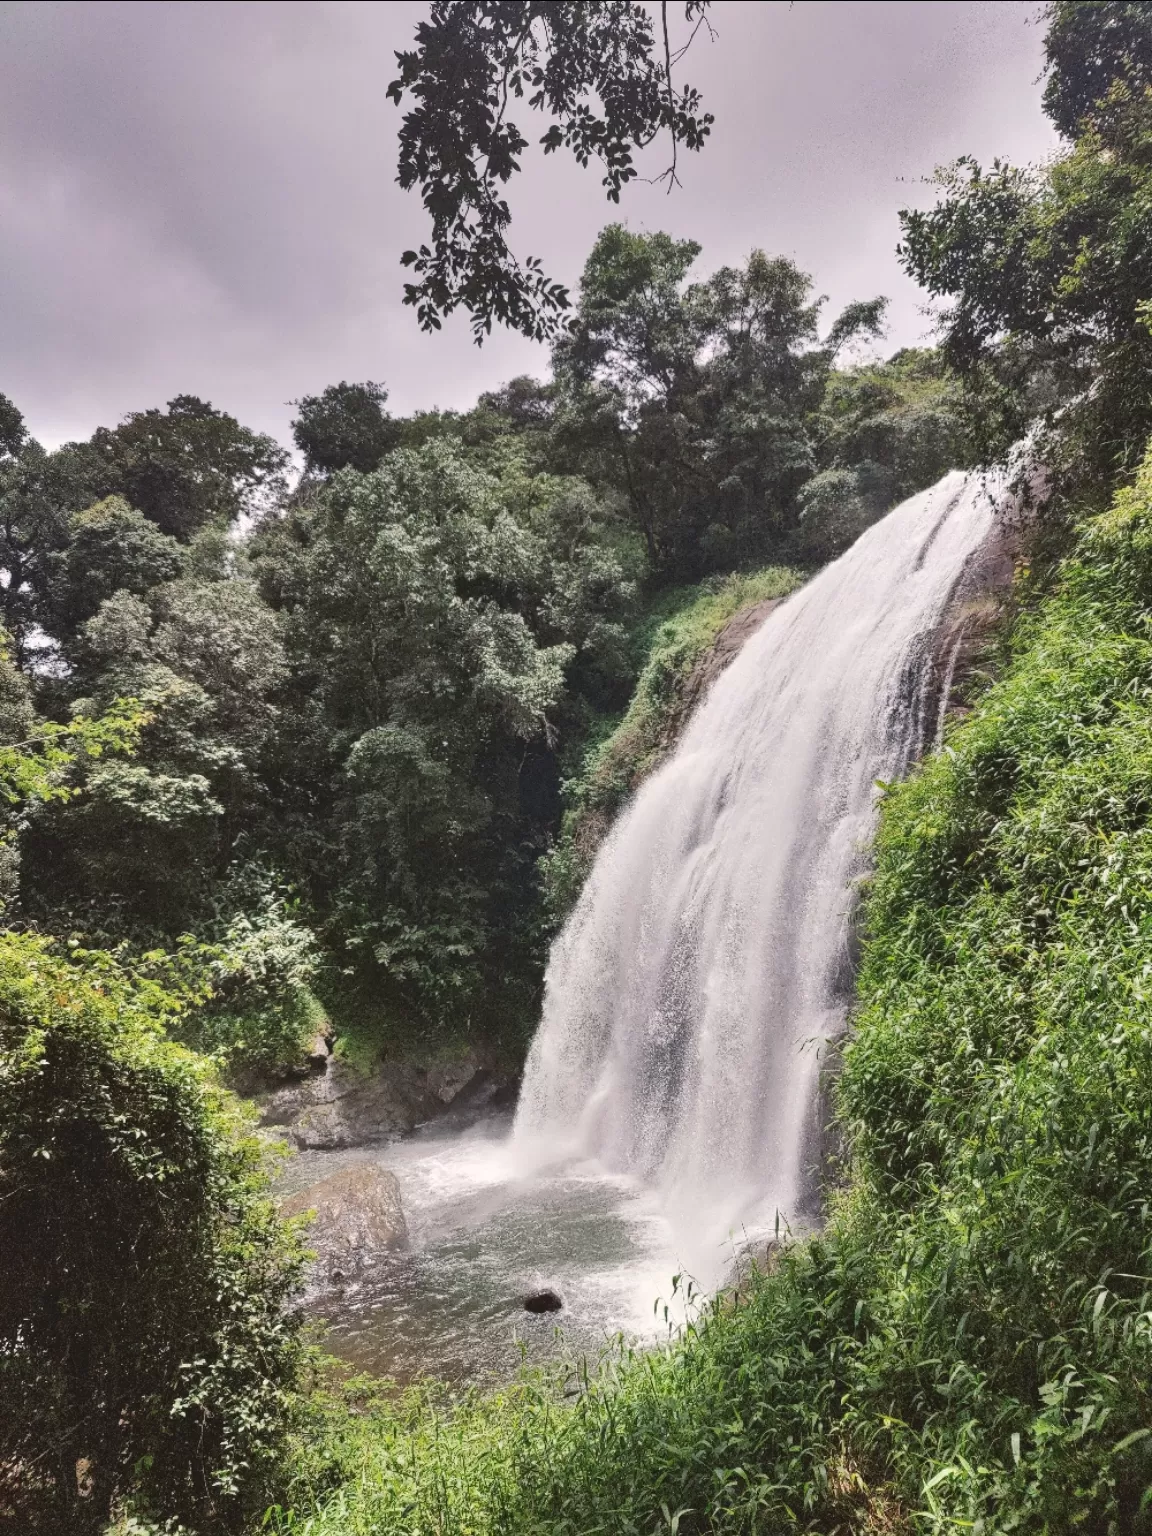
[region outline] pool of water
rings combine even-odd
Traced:
[[[424,1134],[379,1148],[341,1153],[300,1153],[291,1159],[281,1183],[287,1193],[350,1165],[374,1161],[395,1173],[411,1235],[408,1252],[380,1255],[347,1282],[311,1291],[306,1305],[327,1324],[326,1348],[352,1367],[404,1382],[427,1376],[454,1383],[508,1378],[525,1361],[538,1364],[565,1354],[594,1358],[620,1334],[636,1342],[653,1341],[681,1319],[671,1279],[678,1269],[670,1227],[652,1197],[633,1181],[582,1161],[525,1178],[517,1172],[507,1147],[510,1119],[498,1117],[457,1135]],[[534,1315],[524,1310],[524,1297],[544,1289],[554,1290],[564,1302],[560,1312]]]

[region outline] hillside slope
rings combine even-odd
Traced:
[[[804,573],[793,567],[769,566],[755,571],[706,580],[695,587],[670,589],[657,598],[637,639],[645,658],[629,705],[621,719],[606,722],[585,753],[578,771],[564,783],[565,812],[559,838],[543,864],[547,902],[555,916],[563,916],[575,900],[611,822],[643,779],[669,755],[690,715],[716,677],[777,603],[802,583]]]

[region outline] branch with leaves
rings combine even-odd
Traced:
[[[96,759],[107,753],[130,753],[136,748],[141,730],[153,719],[153,711],[134,698],[119,699],[99,716],[78,716],[65,724],[46,722],[36,735],[15,743],[0,745],[0,798],[14,806],[30,800],[48,801],[71,798],[80,791],[67,782],[67,771],[81,758]]]
[[[422,329],[435,330],[459,306],[471,312],[474,339],[480,344],[496,320],[535,340],[547,340],[557,333],[570,302],[567,288],[547,277],[538,258],[517,259],[506,238],[512,215],[504,191],[530,143],[508,112],[517,100],[552,119],[540,142],[547,154],[567,147],[583,168],[595,157],[604,167],[603,185],[610,201],[619,202],[622,187],[638,175],[634,155],[666,133],[671,141],[671,162],[658,179],[677,184],[677,148],[701,149],[712,122],[693,86],[675,86],[672,73],[706,19],[708,0],[692,0],[683,7],[692,33],[677,50],[670,43],[666,0],[657,10],[626,0],[603,3],[548,3],[544,0],[490,0],[486,3],[439,0],[416,32],[416,49],[396,54],[400,71],[387,93],[397,104],[414,99],[400,130],[399,184],[407,190],[418,185],[432,224],[431,242],[401,256],[419,280],[405,285],[404,303],[415,307]]]

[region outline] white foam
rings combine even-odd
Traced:
[[[524,1175],[581,1156],[638,1179],[658,1194],[678,1257],[708,1284],[731,1258],[730,1234],[797,1219],[810,1160],[820,1045],[844,1027],[853,888],[874,823],[877,781],[898,778],[922,749],[931,722],[928,637],[1007,494],[1006,482],[955,473],[895,509],[769,617],[717,681],[669,762],[644,784],[614,828],[550,957],[542,1021],[530,1052],[510,1151]]]

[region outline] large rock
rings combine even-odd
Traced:
[[[316,1251],[318,1267],[331,1279],[344,1278],[381,1253],[406,1249],[408,1234],[397,1180],[393,1174],[375,1164],[363,1164],[339,1171],[283,1200],[279,1209],[285,1218],[315,1212],[307,1237],[307,1245]]]
[[[477,1112],[494,1104],[506,1081],[477,1053],[471,1052],[425,1065],[391,1062],[367,1076],[334,1056],[326,1060],[315,1075],[271,1091],[260,1098],[263,1125],[281,1128],[299,1149],[334,1150],[383,1143],[451,1110],[458,1112],[474,1104]]]

